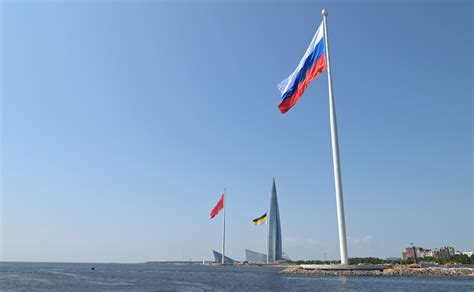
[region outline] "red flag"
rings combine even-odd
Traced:
[[[213,219],[224,207],[224,195],[223,193],[220,199],[212,211],[211,211],[210,215],[210,219]]]

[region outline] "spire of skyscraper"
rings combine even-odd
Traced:
[[[277,261],[282,259],[282,241],[280,220],[278,202],[275,180],[273,177],[273,182],[271,194],[270,208],[269,217],[268,249],[269,261]]]

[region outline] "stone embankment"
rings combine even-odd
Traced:
[[[462,267],[463,268],[451,267],[436,267],[422,268],[416,265],[394,265],[393,267],[382,270],[384,271],[376,270],[336,270],[306,270],[298,266],[290,267],[283,270],[282,273],[311,275],[322,276],[436,276],[440,277],[447,276],[469,276],[474,277],[474,267],[470,268]]]

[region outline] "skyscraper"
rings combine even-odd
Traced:
[[[275,179],[273,177],[273,182],[271,196],[269,217],[268,248],[269,261],[277,261],[283,259],[282,254],[282,244],[281,227],[280,220],[278,203],[276,187],[275,183]]]

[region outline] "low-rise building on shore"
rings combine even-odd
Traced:
[[[461,253],[456,251],[453,247],[447,246],[436,248],[434,250],[421,247],[410,246],[412,247],[406,247],[402,254],[402,259],[405,260],[412,258],[421,258],[432,257],[438,259],[451,257],[457,254],[466,254],[471,257],[472,252]]]

